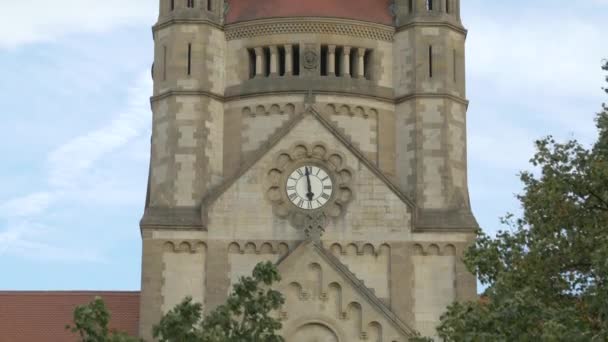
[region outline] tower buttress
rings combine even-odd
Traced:
[[[152,237],[155,231],[168,227],[193,230],[202,229],[200,214],[200,204],[206,193],[223,179],[224,110],[223,99],[225,84],[224,70],[226,43],[223,22],[224,0],[160,0],[160,14],[157,24],[152,28],[155,45],[153,70],[154,88],[151,103],[153,116],[150,169],[147,204],[141,223],[143,242],[141,337],[152,341],[148,327],[157,324],[162,314],[161,309],[166,303],[162,290],[164,262],[160,257],[164,247]],[[204,284],[196,284],[192,289],[193,293],[203,293]]]
[[[470,209],[467,180],[466,131],[466,111],[468,104],[465,91],[465,69],[464,58],[466,31],[460,20],[460,0],[395,0],[396,28],[394,47],[394,83],[396,100],[397,132],[397,177],[401,188],[415,199],[419,209],[419,226],[433,228],[461,228],[477,226]]]

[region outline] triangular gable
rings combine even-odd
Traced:
[[[299,123],[304,119],[306,115],[311,115],[347,149],[357,158],[401,200],[408,206],[414,216],[417,212],[415,203],[407,196],[371,161],[354,145],[350,141],[344,134],[312,106],[309,109],[297,115],[289,121],[273,135],[255,152],[246,160],[235,174],[213,189],[203,198],[201,212],[205,226],[206,224],[205,216],[207,208],[217,199],[222,195],[240,178],[259,161],[289,133]]]
[[[409,337],[416,336],[416,332],[399,318],[390,308],[375,295],[373,291],[366,287],[363,282],[356,277],[350,270],[328,251],[318,242],[306,241],[297,246],[297,247],[278,261],[278,268],[282,276],[282,286],[285,286],[295,279],[290,279],[289,271],[296,270],[297,274],[307,269],[309,265],[303,264],[315,260],[322,260],[321,266],[325,271],[328,267],[339,275],[342,280],[342,284],[349,287],[355,291],[359,296],[364,301],[402,336]],[[311,254],[320,258],[310,258]],[[323,276],[328,277],[324,270]]]

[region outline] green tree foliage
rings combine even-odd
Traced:
[[[520,173],[525,190],[518,197],[523,209],[522,216],[517,218],[511,215],[503,220],[508,229],[501,231],[493,238],[480,231],[476,242],[466,254],[465,261],[470,270],[478,275],[481,282],[489,287],[480,302],[453,304],[442,318],[438,333],[448,341],[608,341],[608,109],[605,103],[597,118],[598,140],[588,149],[576,141],[560,143],[550,136],[536,142],[536,152],[531,162],[537,171]],[[608,60],[602,68],[608,71]]]
[[[96,297],[91,303],[76,307],[73,315],[74,325],[69,325],[65,327],[72,332],[78,334],[81,342],[136,342],[141,340],[129,336],[124,333],[112,331],[108,327],[110,320],[110,314],[101,298]]]
[[[153,335],[161,342],[283,342],[282,337],[277,334],[283,325],[273,315],[284,303],[284,299],[281,293],[271,289],[271,285],[281,280],[280,276],[274,264],[268,262],[258,264],[254,269],[251,277],[244,277],[236,284],[226,303],[203,317],[203,306],[199,303],[194,303],[191,298],[186,298],[162,318],[159,324],[154,327]],[[76,308],[74,312],[74,326],[69,325],[65,328],[79,335],[81,342],[140,342],[140,340],[123,333],[111,331],[108,327],[110,319],[110,314],[101,298],[96,298],[90,303]]]
[[[272,315],[285,302],[282,294],[270,288],[273,283],[280,281],[280,277],[277,269],[271,262],[257,264],[251,277],[244,277],[235,285],[232,293],[225,304],[218,307],[203,318],[202,311],[202,305],[192,302],[192,298],[187,298],[162,318],[161,322],[153,328],[154,337],[161,342],[282,342],[283,338],[277,334],[281,327],[281,323]]]

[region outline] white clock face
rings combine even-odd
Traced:
[[[311,165],[304,165],[293,171],[287,180],[286,189],[288,198],[293,204],[302,209],[309,210],[314,210],[323,207],[330,199],[333,192],[333,186],[331,178],[326,171],[319,167]]]

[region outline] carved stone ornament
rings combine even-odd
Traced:
[[[309,69],[316,69],[318,66],[319,62],[319,58],[317,54],[314,50],[310,49],[306,49],[304,52],[303,59],[303,64],[304,68]]]
[[[291,216],[291,221],[292,225],[298,228],[303,230],[307,239],[314,241],[320,241],[322,236],[325,231],[327,221],[325,213],[321,212],[315,212],[310,214],[297,212]]]
[[[290,222],[294,228],[301,229],[309,239],[318,240],[323,233],[329,220],[343,215],[353,196],[351,185],[354,172],[345,165],[345,157],[339,152],[331,151],[322,143],[309,144],[298,143],[288,150],[280,151],[275,158],[273,164],[266,177],[267,198],[273,205],[275,215]],[[318,194],[313,183],[312,190],[315,194],[310,193],[310,199],[306,199],[305,185],[296,182],[293,177],[306,168],[311,172],[308,183],[321,182],[315,179],[314,173],[319,173],[321,179],[326,179],[325,183],[321,183],[320,189],[332,189]],[[298,195],[293,187],[304,187],[304,194],[300,195],[300,200],[294,198]],[[306,176],[302,176],[300,182],[306,183]],[[302,198],[305,202],[316,202],[307,204],[300,203]]]

